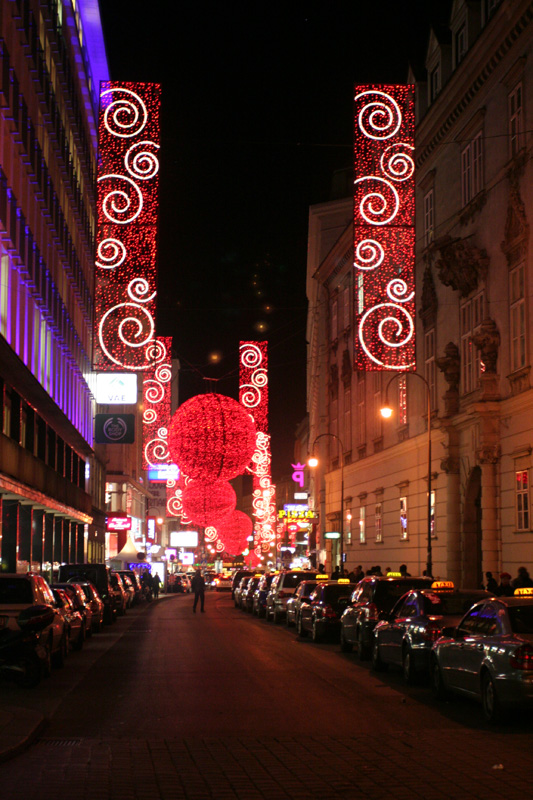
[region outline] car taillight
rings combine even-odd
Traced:
[[[512,654],[510,658],[510,664],[512,668],[529,671],[533,670],[533,646],[525,644],[516,649]]]
[[[329,605],[325,605],[324,608],[324,616],[327,618],[331,619],[335,619],[337,618],[337,614],[333,607]]]
[[[422,632],[421,637],[425,642],[434,642],[438,639],[441,634],[441,628],[434,626],[429,626]]]
[[[370,603],[367,607],[368,611],[369,619],[377,621],[379,618],[379,614],[378,609],[376,605],[372,603]]]

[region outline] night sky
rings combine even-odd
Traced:
[[[207,390],[238,397],[238,341],[268,338],[270,369],[270,420],[274,477],[290,472],[295,426],[305,417],[306,315],[305,285],[309,205],[330,200],[333,171],[350,167],[352,156],[352,104],[354,83],[406,82],[408,62],[423,63],[427,43],[428,13],[439,13],[445,22],[450,3],[437,0],[314,0],[247,0],[184,0],[147,3],[143,0],[99,0],[111,79],[162,83],[161,198],[159,233],[158,335],[174,336],[174,353],[181,361],[180,401]]]

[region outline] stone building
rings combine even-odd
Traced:
[[[322,532],[339,525],[342,505],[345,564],[396,568],[406,562],[411,573],[422,572],[428,561],[427,546],[430,541],[434,574],[472,588],[481,584],[486,570],[516,572],[518,566],[533,563],[529,484],[533,442],[533,391],[529,385],[532,353],[529,226],[532,204],[533,171],[530,160],[533,124],[533,3],[523,0],[454,0],[447,29],[430,31],[425,64],[412,70],[409,79],[416,89],[416,185],[417,373],[425,379],[354,370],[354,294],[351,199],[340,199],[310,208],[307,288],[309,303],[308,406],[311,444],[322,433],[329,434],[315,444],[322,461],[309,487],[320,515]],[[394,412],[391,420],[382,420],[378,414],[387,393]],[[431,469],[428,450],[428,394],[431,414]],[[428,504],[428,475],[431,479],[431,496]]]

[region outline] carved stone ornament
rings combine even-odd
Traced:
[[[423,324],[424,330],[430,329],[435,323],[438,306],[438,301],[430,265],[429,262],[425,268],[423,276],[422,294],[421,301],[421,307],[419,311],[419,315]]]
[[[345,386],[349,386],[351,382],[352,372],[352,366],[349,351],[347,347],[343,352],[341,372],[341,377],[343,382]]]
[[[437,366],[443,373],[445,379],[449,387],[444,396],[445,404],[445,414],[450,415],[457,412],[459,408],[459,392],[460,370],[460,355],[458,347],[453,342],[449,342],[446,346],[444,352],[444,356],[436,359]]]
[[[479,350],[485,373],[492,374],[496,374],[498,353],[501,339],[496,323],[490,318],[485,318],[481,323],[479,331],[472,338],[475,347]]]
[[[525,206],[520,195],[519,189],[517,184],[513,183],[510,190],[508,207],[504,233],[504,239],[501,244],[501,248],[507,258],[508,266],[512,267],[526,258],[529,238],[529,227],[527,219]]]
[[[329,385],[330,395],[332,399],[337,399],[339,386],[338,385],[339,382],[338,377],[338,368],[337,364],[332,364],[330,367],[330,383]]]
[[[441,468],[445,473],[450,474],[458,474],[460,470],[460,463],[458,458],[454,457],[447,457],[441,460]]]
[[[479,281],[486,278],[489,265],[489,258],[485,250],[478,248],[468,239],[453,239],[447,235],[434,243],[441,256],[436,262],[439,278],[444,285],[460,292],[462,297],[466,297],[478,287]]]
[[[493,445],[483,445],[477,452],[477,456],[479,464],[486,464],[493,465],[499,462],[501,454],[500,446],[495,444]]]

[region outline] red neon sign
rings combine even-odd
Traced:
[[[146,371],[143,378],[143,404],[144,408],[142,420],[143,444],[143,469],[147,470],[162,465],[169,464],[171,460],[167,444],[168,428],[171,417],[171,384],[172,372],[171,355],[172,337],[157,337],[157,361],[150,370]]]
[[[362,370],[407,370],[415,367],[414,197],[414,87],[409,85],[364,86],[355,86],[354,242],[355,306],[357,324],[356,367]]]
[[[132,524],[131,517],[124,515],[119,515],[115,516],[111,516],[106,518],[106,527],[107,531],[112,532],[119,532],[124,531],[131,530]]]
[[[158,347],[155,337],[156,275],[156,233],[159,173],[159,123],[160,87],[156,84],[102,82],[100,92],[99,153],[97,175],[97,248],[95,278],[95,323],[94,368],[103,371],[145,370],[157,362]]]

